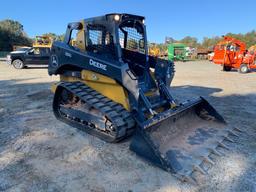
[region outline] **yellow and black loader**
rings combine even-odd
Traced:
[[[145,17],[128,14],[117,14],[113,13],[68,24],[64,42],[54,42],[51,51],[51,57],[48,70],[50,75],[60,75],[60,82],[53,85],[52,89],[55,93],[53,104],[53,110],[56,118],[70,125],[78,128],[109,142],[118,142],[133,134],[130,149],[143,158],[155,165],[174,174],[183,181],[194,181],[192,174],[196,171],[205,175],[206,171],[202,165],[204,163],[213,164],[210,154],[221,155],[217,147],[228,148],[223,142],[234,140],[230,137],[237,136],[238,129],[230,128],[220,114],[202,97],[181,103],[176,103],[172,96],[170,85],[174,75],[174,66],[173,62],[153,57],[148,55],[147,39],[145,21]],[[71,43],[75,37],[76,45]]]

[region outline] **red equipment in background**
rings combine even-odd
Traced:
[[[246,73],[250,71],[252,69],[256,69],[256,52],[252,51],[248,52],[246,49],[246,44],[234,38],[228,36],[224,36],[223,40],[216,45],[214,49],[214,54],[213,61],[215,64],[219,64],[223,65],[223,70],[225,71],[229,71],[233,68],[238,69],[240,73]]]

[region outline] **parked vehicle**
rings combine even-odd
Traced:
[[[219,64],[223,66],[223,71],[231,71],[231,69],[235,69],[239,70],[240,73],[246,73],[250,71],[252,69],[256,69],[256,60],[255,62],[256,52],[254,51],[250,51],[246,50],[246,44],[243,42],[237,39],[227,36],[225,36],[222,41],[217,44],[214,49],[214,54],[213,61],[215,64]]]
[[[209,61],[213,61],[214,53],[215,52],[211,52],[209,53],[208,54],[208,59]]]
[[[35,65],[48,65],[48,63],[50,52],[50,48],[44,47],[32,47],[34,48],[28,47],[23,47],[25,48],[20,48],[15,51],[11,52],[8,56],[7,54],[7,63],[13,65],[14,68],[18,69],[22,69],[25,67]]]
[[[196,52],[196,59],[203,60],[207,60],[208,58],[208,54],[210,53],[209,49],[205,48],[197,48],[195,54]]]
[[[28,46],[14,45],[13,45],[13,51],[20,51],[25,49],[32,48]]]
[[[186,54],[186,45],[181,43],[173,43],[168,45],[168,59],[171,61],[185,61],[187,59]]]

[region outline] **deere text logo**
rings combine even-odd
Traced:
[[[103,64],[93,60],[94,59],[90,59],[89,62],[89,64],[95,67],[106,71],[107,69],[106,70],[107,65]]]

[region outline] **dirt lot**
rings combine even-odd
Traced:
[[[224,151],[226,156],[214,158],[217,164],[210,168],[207,175],[200,180],[199,185],[193,185],[182,183],[170,174],[150,165],[139,158],[128,149],[130,140],[117,144],[109,144],[66,125],[56,120],[51,110],[52,95],[49,90],[51,82],[56,81],[58,77],[49,77],[46,69],[32,69],[16,70],[2,62],[0,66],[0,191],[92,191],[96,192],[107,191],[132,191],[136,192],[151,191],[165,192],[188,191],[256,191],[256,72],[243,75],[236,72],[221,72],[220,67],[206,62],[189,62],[176,64],[176,74],[173,84],[173,93],[177,99],[182,100],[201,95],[211,102],[229,123],[238,126],[246,131],[239,138],[235,138],[236,144],[228,144],[232,151]]]

